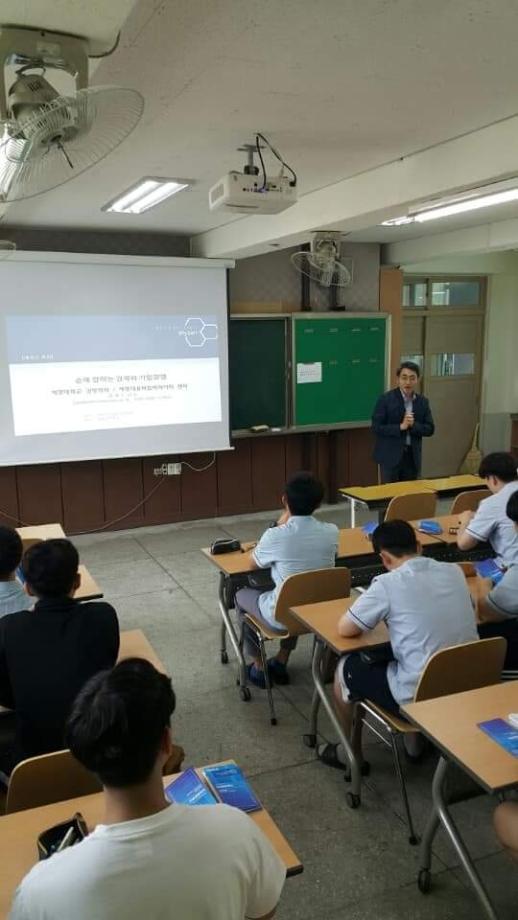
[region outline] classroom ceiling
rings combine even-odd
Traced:
[[[235,149],[259,130],[268,134],[298,174],[301,197],[347,179],[381,167],[515,115],[518,111],[518,69],[516,65],[517,4],[510,0],[361,0],[186,0],[137,0],[124,24],[119,49],[97,64],[93,84],[116,84],[139,89],[147,101],[143,119],[131,137],[101,163],[72,182],[36,198],[10,205],[3,221],[7,225],[173,232],[196,236],[235,221],[236,241],[248,221],[274,223],[274,218],[240,218],[208,210],[207,189],[228,170],[241,167],[242,157]],[[102,213],[101,206],[145,174],[192,178],[195,187],[139,217]],[[59,0],[60,16],[68,8],[67,28],[85,28],[84,5],[75,0]],[[34,14],[45,18],[58,0],[16,0],[27,19]],[[367,214],[364,223],[356,219],[353,228],[356,238],[387,239]],[[110,18],[108,31],[113,32],[114,18],[111,4],[93,2],[97,33],[103,16]],[[415,236],[415,227],[391,232],[390,239]],[[116,0],[121,25],[131,0]],[[472,215],[463,219],[463,226],[480,219]],[[291,209],[294,223],[299,205]]]

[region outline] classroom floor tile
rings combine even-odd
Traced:
[[[401,801],[390,752],[370,732],[364,736],[372,771],[364,786],[361,809],[352,812],[345,803],[346,786],[342,773],[323,766],[303,743],[312,696],[311,663],[312,638],[302,636],[291,660],[292,684],[274,690],[279,725],[270,726],[266,692],[253,688],[250,703],[240,701],[235,681],[237,669],[229,642],[229,665],[220,664],[220,617],[217,600],[218,572],[198,551],[215,539],[234,536],[242,540],[256,540],[279,511],[80,537],[76,538],[81,557],[119,613],[121,629],[142,628],[173,676],[178,708],[173,723],[174,736],[185,748],[187,765],[234,757],[252,778],[253,786],[304,863],[304,874],[288,881],[276,916],[281,920],[395,920],[471,920],[482,913],[444,833],[437,834],[434,849],[432,892],[425,897],[416,889],[419,849],[408,846]],[[499,909],[499,920],[515,920],[518,902],[518,872],[499,849],[491,828],[492,800],[484,798],[454,806],[454,816]],[[409,791],[418,830],[424,826],[430,805],[430,785],[434,762],[431,756],[421,766],[406,765]],[[324,507],[318,515],[341,526],[350,525],[347,505]],[[325,740],[336,740],[330,723],[321,706],[318,729]],[[377,516],[360,507],[358,525]],[[448,510],[450,502],[439,502],[437,514]],[[274,654],[278,644],[268,644],[268,655]]]

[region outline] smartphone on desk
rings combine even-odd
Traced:
[[[245,778],[241,770],[235,763],[217,765],[204,768],[202,773],[221,802],[236,807],[245,812],[259,811],[262,807]]]

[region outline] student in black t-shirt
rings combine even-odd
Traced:
[[[52,539],[34,545],[24,554],[23,565],[27,593],[36,599],[34,610],[9,614],[0,619],[0,704],[15,711],[15,736],[9,741],[3,738],[0,753],[0,771],[8,775],[16,763],[25,758],[65,748],[63,733],[66,719],[76,695],[88,679],[100,670],[113,667],[117,659],[119,648],[119,628],[116,613],[110,604],[102,602],[77,602],[73,596],[80,583],[78,551],[67,539]]]

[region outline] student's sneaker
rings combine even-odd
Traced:
[[[266,689],[266,683],[265,678],[264,671],[257,668],[254,663],[247,666],[247,672],[248,680],[257,687],[261,689]]]
[[[290,684],[290,677],[286,665],[279,661],[275,657],[268,659],[268,665],[270,677],[277,685],[286,685]]]

